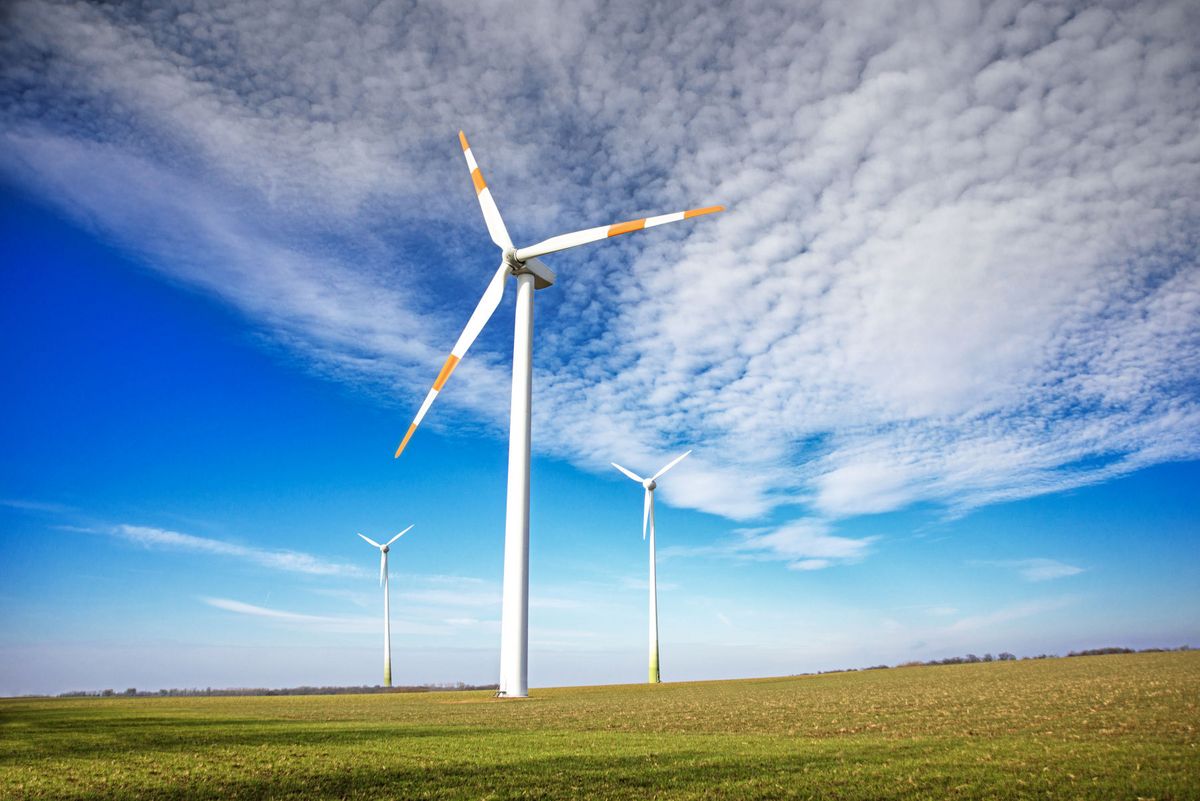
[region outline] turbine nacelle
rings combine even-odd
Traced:
[[[534,287],[539,290],[552,286],[556,280],[556,274],[546,265],[537,258],[530,258],[522,262],[516,260],[515,251],[510,249],[505,252],[504,263],[508,266],[511,273],[515,276],[527,273],[534,275]]]
[[[643,486],[646,490],[651,491],[655,490],[657,486],[656,482],[652,479],[646,479],[641,482]]]

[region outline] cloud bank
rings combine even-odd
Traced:
[[[1200,12],[1193,3],[734,3],[699,14],[670,5],[652,16],[620,3],[534,4],[340,4],[251,2],[107,7],[71,2],[11,2],[0,38],[0,172],[10,184],[43,196],[170,279],[219,296],[309,367],[395,402],[399,437],[495,264],[454,136],[464,127],[517,242],[647,214],[723,201],[729,213],[556,257],[557,289],[539,295],[534,447],[588,469],[659,463],[685,443],[698,449],[664,487],[664,500],[741,520],[804,516],[742,544],[806,570],[860,557],[869,545],[840,543],[825,528],[838,519],[927,501],[957,511],[1105,480],[1155,463],[1200,457],[1200,272],[1196,266],[1200,172]],[[504,308],[445,390],[427,424],[466,419],[501,435],[505,415],[491,400],[508,392]],[[519,59],[495,58],[524,42]]]

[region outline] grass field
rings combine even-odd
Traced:
[[[487,692],[293,697],[0,700],[0,798],[579,798],[987,798],[1200,799],[1200,651],[907,668],[746,681],[534,690],[528,700],[495,700]]]

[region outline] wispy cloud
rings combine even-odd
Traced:
[[[799,521],[776,527],[741,529],[735,532],[735,537],[712,545],[700,546],[669,546],[658,551],[663,559],[683,557],[708,557],[739,560],[768,561],[784,561],[791,570],[808,571],[857,562],[866,557],[877,537],[852,538],[833,534],[831,525],[827,520],[814,519]]]
[[[70,513],[74,511],[71,507],[63,504],[24,499],[6,498],[0,500],[0,506],[6,507],[20,511],[61,515]]]
[[[340,625],[351,619],[328,616],[321,616],[295,613],[258,606],[230,599],[203,597],[202,601],[209,606],[242,615],[267,618],[292,622],[316,624],[322,625],[335,624]]]
[[[122,524],[99,531],[123,540],[148,548],[207,554],[235,558],[270,569],[324,576],[363,576],[368,574],[359,567],[328,561],[313,555],[297,551],[264,549],[152,527]]]
[[[259,618],[286,625],[306,627],[328,632],[345,633],[358,633],[377,632],[382,628],[380,618],[366,615],[350,616],[330,616],[299,613],[255,605],[227,598],[201,597],[201,601],[209,606],[241,616]],[[438,626],[394,619],[390,622],[393,633],[422,634],[447,634],[449,630]]]
[[[358,18],[319,1],[296,4],[284,29],[262,27],[263,3],[182,14],[146,14],[129,5],[12,2],[0,40],[2,121],[0,174],[50,200],[171,277],[222,297],[313,368],[374,393],[384,388],[409,400],[397,417],[398,436],[487,279],[492,260],[453,134],[466,127],[512,230],[522,239],[719,200],[729,214],[557,259],[560,283],[539,309],[534,447],[601,472],[612,458],[659,465],[683,443],[702,445],[662,489],[662,499],[746,521],[794,504],[825,521],[928,501],[956,510],[1098,482],[1161,461],[1200,457],[1200,281],[1194,232],[1200,182],[1194,122],[1200,114],[1195,8],[1185,0],[1151,0],[1120,7],[958,4],[932,15],[915,3],[710,7],[681,26],[671,15],[652,15],[633,30],[623,23],[636,4],[584,2],[565,15],[534,5],[428,6],[418,15],[385,4]],[[485,333],[426,425],[458,415],[501,431],[507,353]],[[743,548],[807,570],[861,557],[868,547],[799,525],[751,537]],[[515,70],[492,70],[488,55],[534,33],[540,43]],[[442,296],[427,295],[429,262],[444,267]],[[540,126],[510,112],[537,100]]]
[[[1026,581],[1035,582],[1044,581],[1076,575],[1085,571],[1085,568],[1072,565],[1057,560],[1046,558],[1031,558],[1027,559],[982,561],[977,564],[996,566],[1015,570]]]
[[[1068,597],[1063,598],[1041,599],[1003,607],[988,613],[963,617],[946,627],[945,631],[955,633],[980,630],[1062,609],[1076,603],[1077,599]]]
[[[804,571],[820,569],[834,565],[861,560],[869,551],[870,546],[877,538],[852,538],[831,534],[829,525],[818,519],[793,523],[772,529],[749,529],[740,532],[742,539],[734,548],[738,553],[761,554],[787,561],[789,569]]]

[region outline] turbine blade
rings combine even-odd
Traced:
[[[643,479],[621,465],[614,463],[610,463],[614,467],[631,479],[639,483],[643,482]]]
[[[624,222],[555,236],[528,247],[517,249],[516,256],[518,262],[626,233],[707,214],[725,211],[725,206],[713,206]]]
[[[652,500],[653,495],[652,490],[646,488],[644,496],[643,530],[643,539],[646,540],[647,528],[647,524],[650,519],[653,501]]]
[[[652,481],[657,479],[663,475],[671,469],[690,454],[693,450],[689,450],[669,463],[657,472],[651,479]]]
[[[397,540],[414,527],[415,524],[412,524],[402,531],[396,535],[390,540],[385,544],[389,546]]]
[[[387,562],[387,554],[381,550],[380,577],[379,582],[381,587],[383,584],[385,579]]]
[[[655,509],[654,494],[652,490],[650,493],[649,506],[650,504],[649,513],[649,519],[650,535],[652,539],[654,538],[656,533],[655,522]]]
[[[512,243],[496,204],[477,164],[464,133],[460,130],[459,134],[460,140],[486,224],[493,242],[502,249],[512,248]]]
[[[464,355],[495,311],[502,299],[508,267],[502,262],[494,275],[446,361],[394,455],[397,459],[405,448],[436,397]]]
[[[359,532],[357,535],[371,545],[377,548],[383,547],[380,544],[363,535]]]

